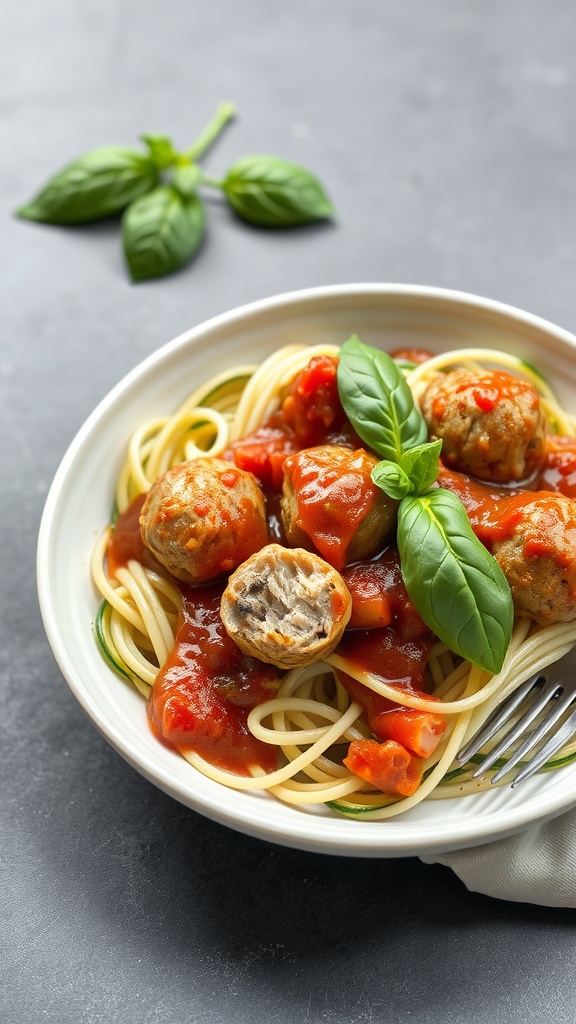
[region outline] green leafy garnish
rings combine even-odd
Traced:
[[[513,612],[510,590],[500,565],[473,533],[464,506],[455,494],[442,488],[435,488],[424,494],[406,497],[399,504],[397,539],[404,581],[411,599],[424,621],[450,649],[492,673],[500,670],[511,636]]]
[[[397,538],[403,578],[411,600],[427,625],[451,649],[469,661],[492,673],[500,671],[510,642],[514,614],[511,592],[501,567],[473,533],[464,507],[457,495],[434,485],[438,475],[441,441],[428,442],[427,426],[399,366],[386,354],[352,337],[341,347],[338,371],[339,393],[345,412],[359,435],[382,459],[372,471],[372,480],[391,497],[399,501]]]
[[[205,208],[199,193],[201,186],[218,189],[233,212],[245,221],[260,227],[292,227],[331,217],[333,208],[320,182],[307,170],[280,158],[271,156],[248,156],[235,162],[221,180],[207,175],[198,162],[235,114],[232,104],[223,103],[192,145],[180,152],[167,135],[147,133],[140,136],[146,148],[144,152],[119,146],[102,147],[88,152],[65,167],[51,179],[32,201],[16,210],[19,216],[29,220],[62,225],[82,224],[123,213],[122,228],[126,261],[133,280],[141,280],[171,273],[190,261],[199,249],[205,226]]]
[[[68,225],[86,223],[119,213],[130,203],[156,186],[159,179],[159,169],[150,156],[125,147],[109,146],[92,150],[68,165],[52,178],[31,202],[17,210],[19,216],[31,220],[53,224]]]
[[[405,449],[420,445],[427,441],[428,432],[424,419],[414,404],[412,394],[401,371],[391,357],[377,349],[364,344],[354,335],[342,346],[338,371],[338,386],[340,398],[347,415],[359,436],[370,448],[384,459],[399,463]]]
[[[195,194],[186,199],[175,187],[161,185],[130,205],[123,216],[122,227],[125,254],[133,280],[141,280],[171,273],[181,267],[194,255],[203,238],[205,221],[204,205]]]
[[[311,173],[297,165],[276,157],[255,155],[238,160],[229,170],[222,183],[223,190],[229,203],[239,217],[253,224],[265,227],[290,227],[305,224],[315,220],[330,217],[333,212],[333,208],[320,183]]]

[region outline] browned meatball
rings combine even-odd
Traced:
[[[326,657],[338,643],[351,614],[351,597],[341,575],[318,556],[303,549],[289,549],[276,544],[269,544],[236,569],[229,580],[221,601],[221,618],[228,633],[244,653],[282,668],[305,666]]]
[[[432,438],[443,439],[442,460],[447,466],[480,479],[503,483],[528,479],[541,467],[545,453],[546,424],[539,397],[531,383],[502,370],[489,370],[477,373],[463,369],[436,376],[424,392],[420,404]]]
[[[381,549],[387,536],[395,525],[398,502],[394,501],[372,482],[370,473],[379,460],[363,449],[354,450],[344,447],[327,445],[306,449],[288,457],[284,463],[284,478],[281,511],[284,529],[289,545],[316,549],[323,558],[337,569],[352,561],[370,557]]]
[[[510,498],[502,507],[502,513],[491,549],[501,566],[510,586],[516,610],[542,624],[576,620],[576,501],[563,495],[549,492],[535,492]]]
[[[171,468],[154,482],[147,495],[140,517],[141,532],[144,543],[164,566],[177,578],[193,584],[202,584],[226,575],[253,553],[268,542],[268,529],[264,498],[255,478],[252,474],[216,458],[199,458]]]

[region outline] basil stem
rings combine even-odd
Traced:
[[[206,126],[194,142],[186,149],[182,155],[188,160],[192,162],[198,160],[215,141],[221,133],[226,124],[234,117],[236,111],[234,105],[228,102],[220,104],[211,120]]]

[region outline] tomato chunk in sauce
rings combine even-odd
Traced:
[[[313,358],[292,384],[279,410],[254,432],[234,442],[225,454],[240,468],[253,473],[265,488],[280,490],[283,482],[283,462],[288,455],[325,443],[361,444],[343,411],[338,393],[337,378],[338,359],[327,356],[318,356]]]
[[[253,767],[269,772],[277,767],[277,748],[255,738],[248,730],[247,719],[251,708],[273,697],[279,687],[279,676],[275,668],[242,653],[225,631],[219,611],[223,585],[213,585],[195,589],[183,588],[182,618],[173,650],[154,683],[148,705],[148,718],[153,731],[159,738],[180,750],[194,751],[212,764],[240,775],[248,775]]]
[[[351,697],[362,707],[371,730],[378,739],[398,742],[415,755],[426,758],[435,750],[447,727],[446,718],[436,713],[420,711],[401,705],[401,693],[405,692],[431,699],[424,691],[425,668],[431,648],[436,639],[421,618],[409,599],[401,574],[399,556],[396,548],[390,547],[377,559],[356,564],[345,569],[343,575],[352,596],[352,623],[366,623],[370,628],[348,629],[336,651],[360,671],[369,673],[399,690],[399,703],[390,700],[339,669],[338,676]],[[375,619],[369,622],[372,611]],[[380,617],[386,620],[380,625]]]
[[[416,791],[421,783],[423,770],[422,761],[413,755],[400,744],[392,740],[380,743],[370,739],[352,741],[344,763],[352,772],[386,794],[402,797],[408,797]]]

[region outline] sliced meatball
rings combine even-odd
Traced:
[[[535,492],[532,497],[525,494],[510,498],[507,504],[503,506],[499,529],[502,539],[496,539],[491,546],[492,552],[501,566],[510,586],[516,611],[542,624],[572,621],[576,618],[576,501],[563,495],[550,492]]]
[[[177,578],[196,585],[212,581],[226,575],[269,540],[265,503],[262,493],[254,476],[222,460],[214,458],[198,458],[171,468],[154,482],[148,493],[140,515],[140,526],[143,542],[163,565]]]
[[[420,403],[432,439],[443,439],[442,460],[447,466],[480,479],[503,483],[527,480],[541,467],[545,457],[546,423],[538,394],[531,383],[502,370],[491,370],[475,373],[465,368],[436,376],[424,391]]]
[[[395,525],[398,502],[394,501],[372,482],[371,473],[378,461],[376,457],[363,449],[354,450],[343,446],[327,445],[303,450],[290,456],[284,461],[284,477],[281,512],[286,538],[290,545],[314,549],[337,570],[353,561],[370,557],[381,550],[388,535]]]
[[[220,612],[226,630],[243,652],[284,669],[307,665],[325,658],[338,643],[351,614],[351,597],[339,573],[318,556],[303,549],[289,549],[277,544],[269,544],[233,572],[223,593]]]

